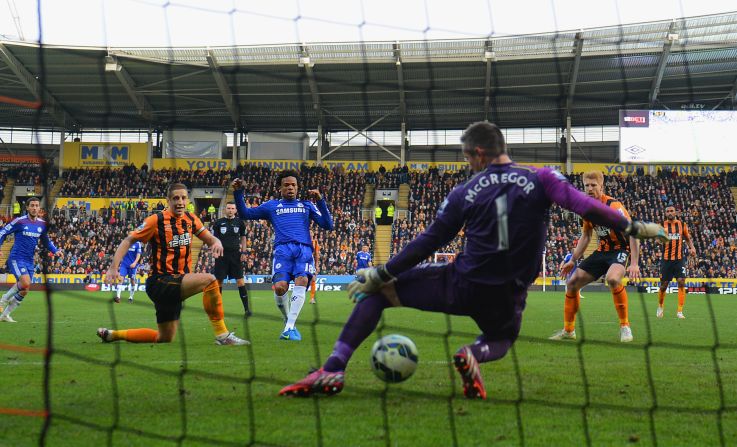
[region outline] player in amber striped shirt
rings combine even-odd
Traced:
[[[621,231],[601,226],[594,226],[589,220],[584,220],[582,234],[571,258],[567,261],[561,264],[561,273],[564,277],[576,267],[576,263],[583,255],[595,231],[598,238],[598,249],[579,264],[576,270],[567,281],[564,308],[564,328],[548,338],[552,340],[575,339],[575,320],[580,304],[580,289],[604,275],[612,294],[616,312],[619,318],[621,342],[631,342],[633,338],[628,317],[628,297],[622,281],[626,272],[632,281],[638,279],[640,274],[638,265],[639,253],[639,241],[633,237],[629,237]],[[597,170],[583,174],[584,189],[587,195],[614,209],[627,219],[632,220],[621,202],[603,193],[604,178],[602,173]],[[631,265],[626,266],[631,251]]]
[[[661,268],[660,289],[658,294],[659,304],[656,313],[657,318],[662,318],[664,313],[664,305],[665,295],[669,284],[672,279],[676,278],[678,286],[678,297],[677,318],[684,319],[683,309],[686,294],[685,287],[686,268],[683,253],[683,242],[686,241],[691,256],[696,256],[696,251],[692,239],[685,224],[676,218],[676,211],[674,206],[667,206],[665,211],[666,219],[663,224],[670,241],[664,244],[663,257],[661,263]]]
[[[215,343],[219,345],[244,345],[250,343],[235,336],[225,325],[219,283],[213,275],[208,273],[190,273],[192,236],[196,236],[210,247],[215,259],[223,254],[223,245],[203,225],[200,219],[186,211],[188,196],[186,185],[175,183],[168,187],[168,208],[161,212],[148,216],[141,225],[129,234],[119,245],[107,274],[107,280],[113,285],[119,278],[119,265],[131,244],[137,241],[148,242],[151,247],[151,273],[146,282],[146,292],[155,305],[158,330],[145,328],[122,330],[98,329],[97,334],[104,342],[123,340],[134,343],[167,343],[173,340],[178,328],[183,300],[203,292],[203,304],[216,336]]]

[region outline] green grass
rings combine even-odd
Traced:
[[[178,338],[170,345],[101,344],[95,335],[97,326],[155,327],[153,306],[144,294],[137,294],[136,303],[112,305],[106,293],[60,292],[53,295],[53,328],[50,385],[51,424],[46,437],[47,445],[99,446],[104,445],[151,446],[180,444],[191,446],[213,443],[224,445],[427,446],[546,445],[584,445],[588,435],[592,445],[652,445],[655,437],[658,445],[720,445],[719,423],[727,445],[737,445],[737,326],[733,323],[737,302],[733,297],[711,296],[711,304],[717,319],[714,325],[705,296],[689,295],[685,321],[675,319],[675,295],[667,296],[665,319],[655,320],[655,295],[630,294],[630,311],[635,342],[625,345],[618,343],[618,328],[610,294],[584,291],[578,328],[579,342],[551,342],[545,338],[562,326],[562,293],[530,293],[521,337],[507,358],[482,366],[490,400],[466,401],[460,392],[460,382],[447,360],[458,347],[473,340],[478,331],[470,319],[396,308],[386,312],[382,332],[407,334],[417,343],[421,361],[415,376],[403,384],[387,386],[372,375],[367,357],[375,335],[356,352],[347,372],[347,385],[342,394],[331,398],[295,399],[277,397],[280,387],[302,378],[309,368],[327,356],[352,306],[343,293],[322,293],[317,306],[305,305],[299,324],[304,340],[298,343],[277,340],[282,325],[270,292],[253,292],[254,315],[245,326],[236,292],[227,292],[224,300],[228,327],[253,341],[251,348],[214,346],[212,332],[197,296],[187,301]],[[0,409],[43,410],[43,354],[0,349]],[[44,294],[32,293],[14,314],[18,324],[0,323],[0,343],[35,348],[46,346],[47,308]],[[44,419],[0,412],[0,446],[38,445]],[[715,332],[723,346],[715,348]],[[714,369],[720,369],[721,386]]]

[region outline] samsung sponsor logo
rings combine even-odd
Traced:
[[[293,208],[284,208],[276,209],[276,214],[278,215],[294,213],[305,213],[307,212],[306,208],[302,207],[297,207]]]

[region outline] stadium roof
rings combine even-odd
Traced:
[[[149,129],[154,128],[195,128],[231,131],[236,127],[249,131],[314,131],[321,123],[330,132],[355,129],[399,130],[404,120],[408,130],[465,128],[470,122],[488,119],[504,127],[562,127],[570,113],[573,125],[617,125],[619,108],[679,108],[690,107],[733,109],[737,90],[737,12],[659,22],[547,34],[436,41],[370,42],[204,48],[103,48],[48,46],[0,40],[0,95],[11,99],[0,99],[0,127]],[[15,100],[34,102],[43,99],[47,106],[40,111],[9,103]]]

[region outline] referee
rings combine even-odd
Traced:
[[[249,308],[248,295],[243,273],[242,262],[246,260],[246,229],[244,221],[236,217],[236,207],[233,201],[226,203],[225,216],[214,222],[211,227],[211,233],[221,241],[224,249],[223,256],[215,259],[214,275],[222,288],[223,281],[227,278],[236,279],[237,286],[244,309],[246,318],[253,315]]]

